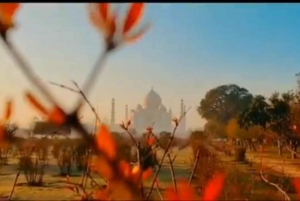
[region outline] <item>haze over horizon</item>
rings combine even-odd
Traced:
[[[172,108],[174,115],[179,115],[180,99],[183,99],[187,107],[192,107],[187,116],[187,128],[201,128],[205,122],[197,113],[196,108],[207,91],[222,84],[236,84],[247,89],[254,94],[269,95],[275,91],[282,92],[296,88],[295,73],[299,72],[300,54],[300,4],[220,4],[164,3],[156,4],[147,4],[146,13],[142,22],[152,21],[152,28],[138,43],[123,47],[111,55],[89,98],[103,119],[110,119],[111,99],[115,97],[116,105],[116,122],[121,122],[125,117],[125,107],[127,103],[130,109],[134,109],[138,103],[142,104],[145,96],[152,87],[161,97],[164,105],[168,108]],[[102,36],[90,25],[85,4],[61,4],[55,3],[35,4],[23,4],[17,15],[17,28],[12,31],[12,40],[23,55],[33,67],[46,84],[51,81],[66,85],[72,86],[71,80],[75,80],[81,85],[102,50]],[[12,97],[15,102],[14,120],[22,127],[27,126],[37,114],[24,100],[24,90],[30,90],[35,91],[19,70],[2,44],[0,50],[1,57],[0,64],[0,69],[2,77],[0,87],[1,112],[3,111],[4,101],[7,97]],[[71,108],[77,96],[70,91],[47,84],[65,108]],[[87,106],[83,110],[84,122],[92,122],[94,117]],[[116,6],[121,9],[126,8],[123,3]]]

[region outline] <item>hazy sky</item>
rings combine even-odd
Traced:
[[[152,29],[136,44],[125,47],[111,56],[90,97],[92,103],[97,106],[101,117],[110,118],[111,99],[116,98],[116,121],[124,120],[126,103],[130,109],[143,102],[144,97],[152,87],[161,95],[164,105],[168,108],[172,108],[174,114],[179,114],[180,98],[184,99],[186,106],[192,108],[187,117],[188,128],[201,127],[204,122],[196,112],[196,108],[200,101],[208,90],[219,85],[234,83],[246,88],[252,93],[267,95],[276,90],[281,92],[289,89],[293,89],[296,85],[295,73],[300,72],[300,4],[226,4],[148,4],[143,22],[151,21],[153,25]],[[17,16],[18,28],[12,31],[12,40],[45,82],[49,80],[71,86],[72,79],[81,84],[98,56],[102,50],[102,38],[88,23],[86,4],[24,4]],[[27,124],[31,121],[34,114],[23,99],[24,89],[34,89],[24,78],[2,44],[0,48],[0,71],[2,77],[0,87],[0,99],[4,101],[6,97],[13,97],[16,103],[15,120],[22,126]],[[49,85],[52,90],[65,107],[72,106],[76,96],[68,91]],[[92,114],[85,108],[84,119],[89,122],[92,118]],[[120,9],[126,8],[119,4]]]

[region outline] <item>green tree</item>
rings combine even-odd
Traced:
[[[255,151],[256,151],[256,149],[254,145],[252,140],[254,139],[258,139],[259,140],[262,136],[263,131],[262,130],[259,126],[254,126],[248,129],[241,128],[236,119],[231,119],[227,125],[226,128],[226,132],[228,136],[229,137],[235,139],[239,139],[240,141],[242,146],[247,147],[247,146]]]
[[[240,126],[247,129],[254,126],[260,126],[264,129],[266,129],[267,125],[270,121],[271,119],[269,111],[269,105],[267,102],[265,97],[260,95],[256,95],[252,100],[250,104],[246,109],[241,111],[237,117],[237,120]]]
[[[290,148],[295,151],[299,143],[299,139],[295,134],[292,129],[291,112],[292,105],[295,100],[295,96],[292,92],[288,92],[280,94],[276,92],[270,96],[268,100],[264,97],[260,95],[254,97],[249,107],[238,115],[238,122],[241,127],[248,129],[254,126],[259,126],[266,131],[270,131],[276,134],[278,146],[278,151],[279,155],[282,155],[282,151],[283,143],[287,143]],[[295,154],[293,153],[292,157],[294,158]]]
[[[247,89],[238,86],[234,84],[227,85],[222,85],[212,89],[207,92],[204,99],[202,99],[198,108],[198,112],[201,116],[207,120],[215,120],[225,124],[232,118],[236,117],[237,114],[242,110],[248,107],[252,100],[252,96]]]

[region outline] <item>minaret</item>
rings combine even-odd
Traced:
[[[111,126],[114,126],[115,122],[115,100],[113,97],[111,105],[111,122],[110,120]]]
[[[169,128],[170,133],[171,132],[173,127],[172,128],[172,124],[173,114],[171,108],[169,108],[169,113],[168,111],[170,120]]]
[[[184,104],[183,108],[184,118],[183,116],[182,123],[182,131],[185,132],[186,130],[186,107]]]
[[[126,105],[125,108],[125,122],[127,123],[129,119],[128,118],[128,105]]]
[[[181,99],[180,110],[180,118],[184,113],[184,106],[183,99]]]
[[[184,113],[184,109],[183,111],[184,107],[183,99],[181,99],[180,104],[180,115],[179,113],[178,119],[182,118],[182,117]],[[183,124],[182,119],[179,123],[178,130],[178,131],[181,135],[183,127]]]

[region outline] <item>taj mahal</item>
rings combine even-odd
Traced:
[[[152,126],[155,133],[159,133],[164,131],[169,132],[173,131],[174,125],[172,121],[173,116],[179,117],[183,115],[186,109],[182,99],[180,102],[180,115],[173,115],[172,111],[171,109],[167,110],[166,106],[162,104],[162,99],[158,93],[152,88],[147,94],[144,99],[143,104],[138,104],[135,109],[131,109],[130,115],[128,109],[128,105],[125,106],[125,123],[129,120],[132,122],[130,128],[135,130],[138,133],[144,133],[147,127]],[[111,112],[110,129],[114,131],[120,131],[120,126],[115,121],[115,101],[116,100],[112,99],[111,108]],[[182,133],[183,135],[186,131],[186,116],[184,116],[181,121],[177,129],[177,133]]]

